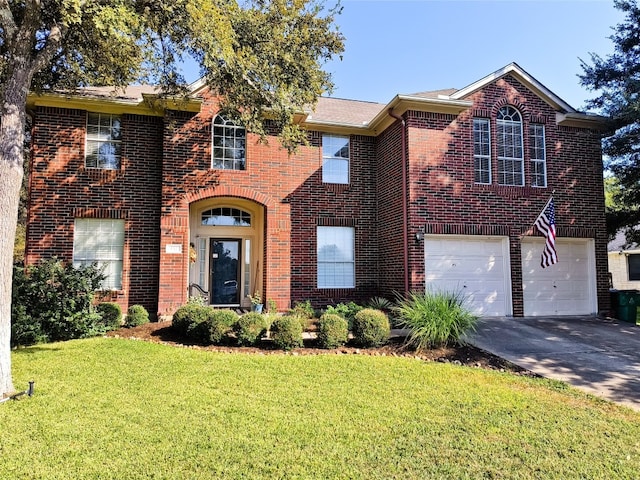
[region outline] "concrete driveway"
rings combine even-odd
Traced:
[[[633,324],[592,317],[547,317],[523,318],[487,317],[480,320],[475,333],[468,337],[468,341],[478,347],[508,360],[547,378],[561,380],[585,391],[640,411],[640,327]]]

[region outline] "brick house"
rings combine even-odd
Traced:
[[[80,95],[30,95],[29,108],[35,120],[33,129],[26,262],[54,256],[78,264],[98,260],[109,274],[104,286],[123,307],[138,303],[161,316],[168,316],[193,293],[204,292],[212,305],[249,307],[248,295],[259,291],[263,299],[273,299],[281,310],[308,299],[316,306],[352,300],[360,303],[376,295],[393,297],[394,292],[442,288],[465,291],[472,308],[481,315],[558,315],[595,313],[609,308],[601,149],[602,118],[576,111],[517,65],[513,63],[461,89],[398,95],[386,104],[320,97],[316,110],[299,116],[310,141],[290,156],[271,130],[266,143],[219,113],[217,101],[200,81],[192,85],[192,100],[159,105],[150,87],[132,87],[117,95],[105,89],[85,89]],[[543,239],[531,226],[554,191],[560,262],[544,270],[538,265]]]

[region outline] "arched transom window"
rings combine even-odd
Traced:
[[[218,115],[214,118],[213,125],[212,140],[213,144],[212,159],[212,169],[222,169],[245,170],[245,156],[246,134],[245,128],[235,123],[223,115]]]
[[[205,226],[230,226],[251,227],[251,215],[247,212],[236,208],[222,207],[205,210],[201,216],[201,224]]]
[[[516,109],[510,106],[505,106],[499,110],[496,123],[497,129],[498,182],[503,185],[515,185],[520,186],[524,185],[524,166],[522,117]]]

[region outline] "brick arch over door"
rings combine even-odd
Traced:
[[[272,197],[250,189],[235,186],[219,185],[219,186],[203,188],[187,193],[181,201],[182,207],[188,209],[190,204],[204,199],[218,197],[236,197],[251,200],[268,208],[273,206],[277,203]]]

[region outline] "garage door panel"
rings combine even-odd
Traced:
[[[540,255],[544,247],[544,240],[540,238],[523,240],[522,246],[523,293],[524,301],[524,314],[528,316],[545,315],[580,315],[593,313],[596,309],[595,302],[595,270],[593,256],[593,242],[587,239],[574,240],[570,239],[556,239],[556,246],[559,262],[544,269],[540,265]]]
[[[485,237],[427,236],[425,240],[425,282],[428,290],[458,292],[466,297],[468,307],[477,315],[510,315],[510,285],[504,275],[508,270],[508,240],[503,237]]]

